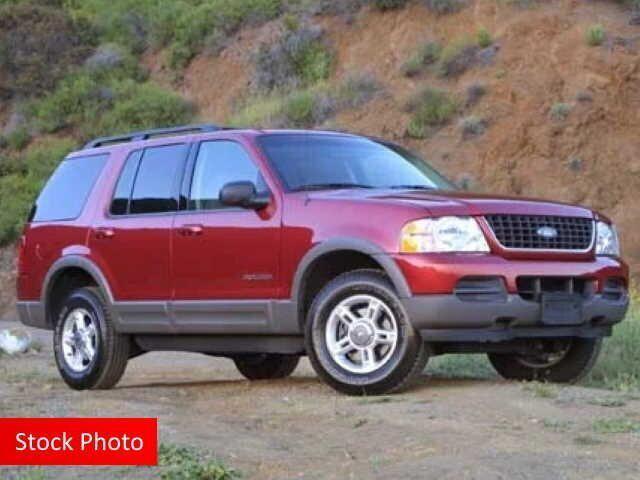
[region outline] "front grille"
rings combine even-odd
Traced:
[[[592,296],[596,289],[595,281],[590,279],[577,277],[550,277],[518,276],[516,282],[519,296],[524,300],[540,302],[543,294],[564,293],[578,295],[586,299]]]
[[[594,226],[593,220],[587,218],[531,215],[487,215],[486,219],[499,243],[504,247],[510,249],[555,250],[583,251],[590,248],[593,240]]]

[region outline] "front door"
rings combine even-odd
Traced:
[[[233,317],[229,311],[238,307],[241,313],[248,308],[253,300],[256,310],[262,311],[264,300],[276,298],[278,291],[278,274],[280,239],[280,208],[273,196],[269,206],[258,211],[222,205],[219,200],[220,189],[228,182],[241,181],[252,181],[260,193],[269,190],[257,165],[242,145],[230,140],[203,141],[199,146],[188,175],[190,179],[185,210],[175,216],[172,237],[172,268],[174,308],[178,322],[181,317],[180,311],[198,311],[215,318],[216,313]]]

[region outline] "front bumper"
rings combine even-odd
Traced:
[[[600,257],[590,260],[543,260],[507,259],[497,255],[472,254],[412,255],[394,255],[413,295],[402,300],[411,322],[428,342],[496,342],[522,338],[551,337],[603,337],[611,334],[612,326],[624,319],[629,304],[628,287],[628,266],[623,262],[615,258]],[[533,300],[521,292],[522,278],[554,278],[572,279],[589,285],[589,290],[583,292],[580,316],[568,325],[551,325],[542,322],[543,308],[540,298]],[[460,288],[466,279],[492,279],[499,288],[492,288],[487,295],[463,295]],[[608,283],[613,279],[621,285],[617,297],[605,294]]]
[[[498,342],[521,338],[599,337],[610,336],[613,325],[623,320],[628,308],[629,296],[613,301],[596,294],[583,302],[581,322],[574,325],[546,325],[542,323],[542,307],[540,303],[524,300],[517,294],[508,295],[502,300],[477,302],[462,300],[452,295],[432,295],[416,296],[403,300],[403,304],[413,325],[421,334],[426,341],[435,342]]]

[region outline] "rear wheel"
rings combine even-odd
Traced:
[[[374,395],[398,391],[410,385],[413,379],[423,371],[428,358],[425,346],[420,336],[413,328],[393,288],[383,273],[375,270],[359,270],[341,275],[327,284],[315,299],[308,314],[305,339],[307,352],[313,367],[320,377],[337,390],[352,395]]]
[[[71,388],[79,390],[90,389],[109,389],[117,383],[124,373],[129,356],[130,342],[129,336],[118,334],[115,330],[109,311],[100,291],[95,288],[81,288],[72,292],[65,300],[60,310],[54,333],[54,352],[57,365],[62,378]]]
[[[236,366],[242,375],[249,380],[257,380],[285,378],[292,374],[299,362],[299,356],[295,355],[269,354],[251,354],[233,357]]]
[[[489,353],[488,357],[495,370],[503,377],[507,379],[530,381],[534,380],[561,383],[575,383],[587,375],[597,360],[601,346],[601,339],[595,339],[573,338],[574,339],[549,340],[537,342],[536,352],[530,355]]]

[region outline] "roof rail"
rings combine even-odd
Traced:
[[[162,128],[131,132],[126,134],[114,136],[97,138],[90,141],[83,148],[88,149],[114,144],[146,140],[155,137],[169,136],[197,132],[211,132],[221,130],[224,128],[211,124],[201,124],[199,125],[190,125],[166,128]]]

